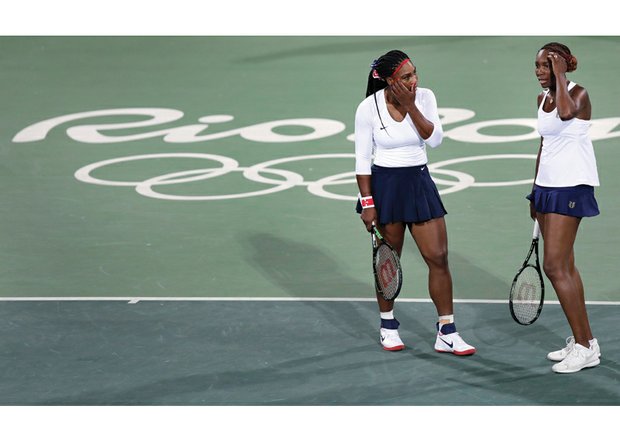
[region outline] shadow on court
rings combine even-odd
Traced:
[[[408,348],[399,353],[384,352],[377,341],[376,305],[368,302],[257,301],[143,302],[131,305],[124,302],[77,301],[73,302],[10,302],[3,305],[0,318],[3,336],[0,346],[0,363],[3,373],[0,383],[0,404],[5,405],[617,405],[620,401],[618,349],[620,341],[610,329],[615,327],[617,307],[590,306],[590,313],[600,339],[603,356],[601,366],[568,376],[551,373],[551,363],[544,358],[547,351],[561,346],[566,329],[559,306],[547,305],[539,322],[526,328],[513,323],[504,304],[459,304],[459,314],[464,324],[459,329],[478,350],[477,355],[462,358],[433,352],[434,332],[427,324],[434,319],[433,305],[426,303],[401,303],[398,309],[402,337]]]

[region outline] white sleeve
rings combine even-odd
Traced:
[[[425,93],[421,102],[420,112],[434,125],[434,129],[432,133],[428,138],[424,140],[426,144],[433,148],[437,147],[442,143],[443,137],[443,131],[438,112],[436,98],[431,89],[425,89]]]
[[[357,175],[370,175],[371,171],[373,144],[373,133],[371,109],[367,105],[369,101],[364,101],[358,106],[355,117],[355,171]]]

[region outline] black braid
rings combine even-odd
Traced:
[[[366,96],[374,95],[375,104],[378,112],[382,127],[382,129],[387,130],[380,115],[377,101],[376,92],[377,92],[387,87],[386,78],[390,77],[401,63],[405,60],[409,58],[407,54],[399,50],[391,50],[374,61],[371,65],[371,70],[368,77]],[[379,77],[378,79],[374,75],[374,71]]]

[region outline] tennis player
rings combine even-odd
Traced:
[[[446,211],[427,167],[426,144],[436,148],[442,141],[443,134],[434,93],[429,89],[419,87],[416,66],[403,51],[392,50],[373,61],[368,78],[366,97],[358,106],[355,117],[355,137],[356,177],[360,193],[357,209],[367,230],[372,230],[372,223],[401,256],[406,228],[410,232],[429,270],[428,283],[430,295],[438,313],[434,350],[459,355],[472,355],[476,348],[464,342],[455,327],[453,310],[452,281],[448,263],[447,233],[444,218]],[[406,348],[398,333],[399,323],[394,316],[394,300],[387,301],[376,291],[381,320],[380,340],[384,350],[397,351]]]
[[[594,196],[594,187],[600,186],[593,146],[588,134],[591,115],[591,103],[586,89],[567,79],[566,73],[576,70],[577,61],[567,46],[554,42],[545,45],[538,51],[535,62],[535,74],[544,91],[538,95],[538,130],[542,138],[536,165],[535,181],[531,194],[526,197],[530,200],[530,215],[539,221],[544,242],[544,256],[543,269],[554,288],[572,331],[565,348],[548,354],[548,359],[559,362],[551,368],[556,373],[573,373],[599,364],[601,352],[597,340],[593,337],[586,309],[583,283],[575,265],[574,244],[581,218],[599,215],[597,202]]]

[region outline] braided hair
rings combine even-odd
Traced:
[[[556,52],[558,54],[566,61],[567,65],[567,72],[574,72],[577,68],[577,60],[575,56],[573,56],[570,50],[566,45],[556,42],[551,42],[544,45],[539,51],[544,50]]]
[[[371,65],[371,70],[368,76],[368,81],[366,93],[366,97],[380,90],[384,89],[387,85],[386,79],[394,74],[395,71],[404,61],[409,59],[408,55],[399,50],[391,50],[374,61]]]
[[[392,76],[395,72],[405,61],[409,60],[409,56],[400,50],[391,50],[372,62],[370,71],[368,76],[368,80],[366,92],[366,97],[373,95],[379,116],[382,125],[382,129],[386,129],[380,115],[376,95],[377,92],[387,87],[387,83],[386,79]]]

